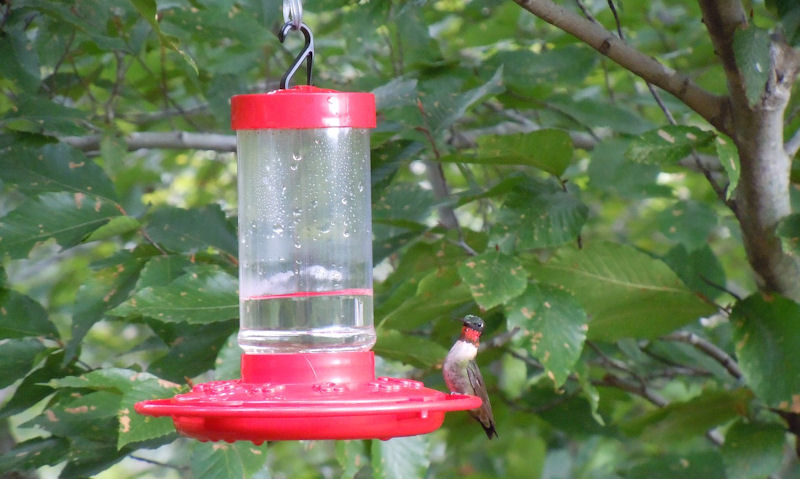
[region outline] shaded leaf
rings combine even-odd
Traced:
[[[0,155],[0,179],[7,183],[16,185],[23,192],[33,194],[62,191],[100,196],[110,200],[117,199],[112,182],[95,162],[89,159],[81,152],[62,143],[46,145],[40,148],[36,148],[20,143],[15,143],[3,149]]]
[[[430,368],[442,362],[448,351],[437,343],[425,338],[408,334],[395,330],[389,330],[382,328],[373,349],[375,353],[385,358],[396,360],[421,368]]]
[[[800,362],[800,305],[793,301],[776,295],[764,295],[757,293],[737,303],[731,314],[736,351],[739,364],[749,387],[770,406],[800,414],[800,370],[797,366]]]
[[[723,462],[728,479],[754,479],[768,477],[780,467],[783,461],[784,437],[785,433],[782,427],[776,424],[756,423],[748,423],[740,420],[727,431],[722,449]]]
[[[429,454],[429,438],[426,434],[408,437],[397,437],[386,441],[372,440],[372,468],[375,479],[423,479],[430,463]]]
[[[52,238],[65,249],[81,243],[89,234],[120,214],[115,204],[101,198],[78,193],[45,193],[34,199],[28,200],[19,207],[0,219],[0,254],[9,254],[13,259],[25,257],[34,245]]]
[[[497,251],[490,251],[468,259],[458,266],[459,275],[469,287],[472,296],[477,304],[484,309],[488,309],[506,302],[520,295],[525,291],[527,284],[527,273],[522,265],[513,257]]]
[[[744,28],[737,28],[734,33],[733,42],[733,50],[736,60],[736,65],[744,81],[745,91],[749,103],[752,107],[759,102],[762,95],[766,93],[766,86],[772,71],[770,50],[771,40],[768,32],[751,24]]]
[[[57,337],[57,332],[46,311],[39,303],[29,297],[14,291],[0,288],[0,338],[19,338],[35,336]]]
[[[439,89],[433,93],[421,96],[424,114],[428,125],[436,132],[441,132],[447,129],[463,116],[473,106],[485,98],[502,91],[502,66],[494,74],[486,83],[474,89],[461,93],[446,89]]]
[[[0,119],[0,125],[15,131],[35,133],[43,133],[55,135],[79,135],[85,133],[83,125],[87,114],[83,111],[69,107],[42,97],[30,95],[23,95],[16,103],[14,110]]]
[[[716,136],[712,131],[705,131],[695,127],[676,125],[668,125],[657,129],[646,132],[631,142],[626,152],[626,156],[633,161],[649,164],[675,165],[683,158],[690,154],[693,149],[708,145]]]
[[[267,458],[267,444],[257,446],[252,443],[239,441],[234,443],[218,442],[214,443],[208,442],[204,443],[194,442],[192,449],[192,460],[190,461],[193,477],[208,479],[219,479],[242,478],[250,477],[262,468]]]
[[[717,225],[717,215],[711,208],[704,203],[693,201],[679,201],[657,215],[657,221],[661,232],[668,238],[686,246],[687,250],[695,250],[707,244],[710,235]]]
[[[233,256],[237,255],[238,244],[235,231],[227,220],[224,213],[218,205],[214,204],[197,209],[183,209],[171,207],[165,207],[156,211],[151,215],[147,228],[150,237],[167,249],[179,252],[190,252],[204,249],[210,246],[216,248]]]
[[[531,274],[539,280],[573,291],[590,318],[588,338],[612,341],[627,337],[642,338],[655,338],[712,312],[716,309],[704,302],[685,286],[666,264],[628,246],[613,243],[591,242],[580,250],[572,248],[562,248],[556,256],[543,264],[531,265]]]
[[[5,477],[15,477],[9,474],[12,471],[24,471],[33,470],[46,465],[54,465],[62,461],[66,456],[69,450],[70,445],[67,439],[60,437],[40,437],[18,443],[11,449],[0,455],[0,473]]]
[[[625,477],[633,479],[673,479],[677,477],[712,479],[726,479],[720,455],[717,451],[711,451],[677,455],[673,454],[664,454],[654,455],[634,466],[628,471]]]
[[[662,258],[680,278],[686,286],[708,298],[714,299],[720,296],[723,292],[720,288],[726,284],[726,277],[725,272],[718,258],[707,244],[689,253],[684,245],[680,244],[674,247]]]
[[[472,297],[467,286],[462,280],[455,268],[441,268],[423,275],[417,285],[406,283],[402,289],[397,291],[396,296],[398,303],[394,304],[391,299],[381,306],[379,313],[387,311],[378,323],[381,329],[394,329],[402,331],[407,331],[442,317],[451,317],[453,311],[471,301]]]
[[[629,432],[635,434],[641,434],[642,440],[658,443],[666,443],[685,440],[695,437],[744,413],[747,409],[747,405],[753,394],[748,389],[739,389],[731,392],[725,391],[707,391],[699,396],[684,402],[673,402],[666,406],[629,423],[628,427]]]
[[[22,339],[0,340],[0,348],[4,352],[0,356],[0,389],[5,388],[25,376],[28,371],[38,362],[37,357],[45,350],[45,346],[38,340],[30,338]]]
[[[231,334],[237,331],[239,324],[237,320],[228,320],[199,325],[182,323],[160,323],[156,321],[151,322],[151,326],[161,338],[165,340],[169,347],[167,354],[157,359],[150,364],[149,371],[162,378],[172,381],[183,382],[186,377],[195,377],[213,368],[218,355],[224,343]],[[238,369],[237,373],[228,379],[239,378]],[[241,355],[241,350],[236,346],[237,353]]]
[[[715,148],[720,162],[728,177],[728,184],[726,190],[726,199],[730,199],[737,188],[741,172],[740,160],[737,147],[731,139],[720,135],[715,138]]]
[[[586,336],[588,318],[577,300],[567,292],[549,285],[529,284],[525,292],[520,296],[511,300],[506,306],[508,330],[518,327],[521,331],[521,341],[527,351],[541,362],[548,377],[553,381],[556,388],[561,387],[581,354]]]

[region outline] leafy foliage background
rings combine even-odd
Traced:
[[[305,20],[317,35],[316,85],[377,94],[380,123],[372,135],[373,198],[379,374],[406,375],[444,391],[439,366],[459,327],[451,319],[474,312],[486,319],[485,345],[479,357],[493,402],[500,438],[490,443],[466,414],[449,414],[443,429],[429,436],[377,441],[205,444],[176,437],[169,420],[138,417],[131,406],[138,400],[175,395],[193,382],[238,377],[235,158],[229,128],[229,96],[271,90],[299,47],[298,37],[281,44],[273,36],[282,23],[280,2],[272,0],[15,0],[0,4],[0,345],[0,473],[69,477],[446,477],[713,478],[800,477],[794,450],[800,410],[800,304],[776,294],[759,294],[745,256],[738,223],[698,169],[724,180],[734,196],[740,168],[735,146],[672,96],[662,98],[679,125],[670,125],[644,84],[588,47],[505,0],[374,1],[307,0]],[[693,1],[625,2],[618,15],[630,43],[684,73],[712,92],[725,92],[725,79]],[[799,12],[792,2],[752,4],[753,22],[797,41]],[[765,33],[753,29],[737,37],[737,51],[752,64],[765,59]],[[606,2],[587,1],[576,4],[610,29],[617,22]],[[797,251],[795,217],[780,226],[788,251]],[[756,99],[765,80],[756,67],[748,72],[748,98]],[[710,162],[707,168],[684,160],[694,152]],[[787,132],[800,123],[791,112]]]

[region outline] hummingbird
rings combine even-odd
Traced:
[[[443,367],[443,375],[446,384],[451,393],[474,395],[481,398],[482,404],[479,408],[470,410],[469,414],[479,422],[485,431],[488,438],[497,437],[497,433],[495,429],[495,422],[483,378],[475,360],[478,350],[479,340],[484,328],[484,322],[480,317],[473,315],[467,315],[460,320],[464,324],[459,338],[450,350],[445,359]]]

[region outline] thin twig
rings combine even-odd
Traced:
[[[188,469],[188,468],[184,466],[180,466],[162,462],[151,459],[138,456],[131,454],[129,457],[134,460],[145,463],[158,466],[163,467],[174,469],[180,471],[184,471]]]
[[[668,405],[668,401],[658,394],[649,390],[645,385],[629,381],[609,373],[604,376],[602,380],[594,380],[591,382],[595,385],[614,387],[634,394],[639,396],[659,407],[664,407]]]
[[[679,342],[690,344],[699,350],[712,358],[722,365],[734,378],[738,380],[742,378],[742,373],[734,359],[730,357],[727,353],[707,340],[692,332],[679,331],[663,337],[663,340]]]
[[[520,332],[520,327],[515,327],[510,330],[501,334],[495,336],[489,340],[481,343],[479,347],[479,351],[483,351],[489,349],[499,348],[505,345],[512,340],[514,336]]]

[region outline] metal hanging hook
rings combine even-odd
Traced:
[[[305,59],[307,63],[306,67],[307,71],[307,84],[311,86],[314,49],[314,44],[312,32],[308,26],[301,22],[297,28],[294,25],[290,20],[281,29],[278,35],[280,42],[284,42],[289,32],[293,30],[298,30],[303,33],[305,40],[305,44],[303,50],[299,53],[290,67],[281,78],[279,88],[284,89],[288,88],[290,80]]]
[[[299,29],[302,23],[303,8],[300,0],[283,0],[283,14],[285,23],[292,23],[295,30]]]

